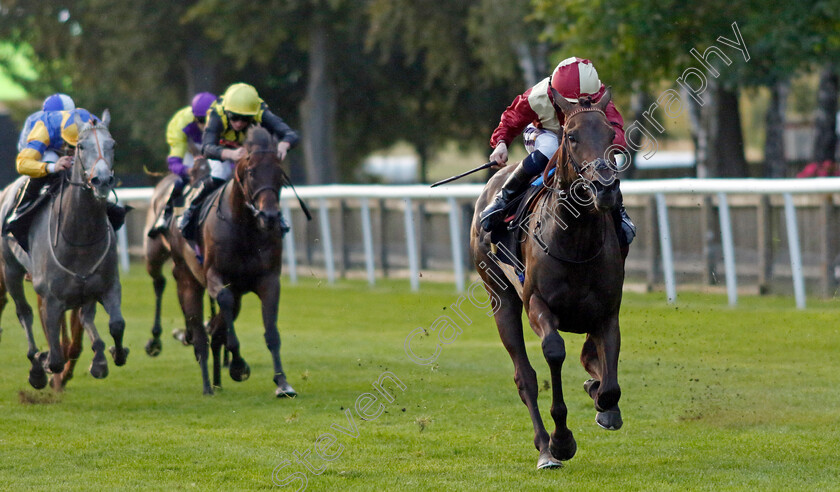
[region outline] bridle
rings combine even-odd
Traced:
[[[582,113],[591,112],[595,112],[599,113],[608,121],[604,111],[595,107],[578,107],[566,116],[563,128],[562,140],[562,144],[565,156],[571,163],[574,170],[579,177],[583,171],[583,170],[571,152],[568,136],[566,129],[570,120],[575,116]],[[556,168],[558,168],[556,172],[560,170],[560,166],[566,164],[558,160]]]
[[[256,200],[259,195],[266,191],[270,191],[279,196],[280,190],[280,186],[272,184],[267,184],[260,187],[252,193],[243,182],[238,172],[234,172],[234,180],[241,190],[246,199],[245,206],[250,210],[254,217],[264,216],[268,214],[256,207]],[[259,149],[250,151],[246,159],[250,160],[251,154],[272,153],[277,152],[273,149]]]
[[[83,181],[79,182],[73,181],[69,173],[65,175],[66,182],[74,186],[78,186],[84,189],[92,191],[97,184],[91,181],[98,178],[91,178],[89,172],[93,170],[98,162],[103,161],[110,170],[111,166],[103,154],[102,147],[97,132],[93,131],[97,128],[94,126],[89,126],[80,132],[78,136],[78,140],[82,140],[82,135],[92,131],[94,136],[97,155],[90,167],[86,169],[83,164],[82,154],[82,150],[77,144],[74,154],[74,166],[77,161],[82,168]],[[109,182],[114,183],[114,173],[112,169]]]

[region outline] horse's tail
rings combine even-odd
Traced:
[[[169,173],[161,172],[156,172],[149,170],[144,164],[143,169],[145,174],[150,176],[157,177],[162,177],[167,175]]]

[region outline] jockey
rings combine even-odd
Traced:
[[[167,160],[169,171],[178,177],[167,200],[164,208],[148,235],[153,238],[168,228],[173,212],[174,202],[181,198],[184,187],[189,181],[189,172],[194,162],[203,159],[200,150],[202,134],[206,126],[207,113],[212,103],[216,100],[216,96],[208,92],[201,92],[194,96],[190,105],[178,110],[168,123],[166,131],[166,139],[170,149]]]
[[[26,145],[19,153],[16,159],[17,172],[30,177],[18,201],[3,225],[3,234],[11,232],[26,251],[27,247],[26,237],[31,216],[27,214],[32,208],[43,189],[62,177],[61,172],[71,168],[73,161],[73,155],[78,137],[78,130],[75,120],[76,115],[83,123],[100,121],[83,108],[66,111],[46,111],[34,122],[26,140]],[[107,214],[115,231],[124,223],[126,209],[108,201]]]
[[[490,231],[502,222],[502,211],[509,202],[528,187],[532,178],[542,173],[550,159],[560,146],[559,136],[565,116],[554,108],[551,93],[551,87],[569,101],[576,103],[580,97],[590,96],[594,104],[601,99],[606,89],[599,79],[596,69],[589,60],[571,57],[560,62],[552,74],[516,98],[501,116],[500,123],[491,136],[490,144],[494,149],[489,159],[504,167],[508,159],[508,146],[517,135],[523,134],[528,155],[510,174],[493,201],[480,214],[482,229]],[[616,131],[613,144],[626,148],[622,117],[611,100],[605,108],[605,115]],[[624,239],[629,246],[635,236],[635,227],[621,202],[619,209]]]
[[[281,160],[285,159],[288,150],[297,144],[299,137],[281,118],[270,111],[266,103],[261,99],[253,86],[242,83],[236,83],[227,88],[224,94],[213,103],[208,111],[208,121],[203,135],[201,150],[203,156],[207,158],[211,169],[211,176],[198,184],[199,192],[181,218],[179,227],[184,238],[190,241],[196,241],[198,233],[196,215],[204,199],[229,179],[237,161],[247,154],[242,145],[246,138],[248,128],[253,124],[260,124],[278,139],[277,155]]]
[[[36,112],[32,114],[26,119],[20,134],[17,149],[19,153],[26,145],[29,134],[35,124],[45,112],[58,111],[69,111],[75,109],[75,103],[67,94],[57,93],[46,98],[43,103],[42,110]]]

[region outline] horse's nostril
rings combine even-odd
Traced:
[[[93,184],[95,186],[99,186],[100,182],[100,179],[97,177],[95,176],[91,178],[91,184]]]

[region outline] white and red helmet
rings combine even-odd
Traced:
[[[560,62],[554,70],[551,76],[550,84],[558,93],[570,102],[577,102],[580,97],[589,96],[593,96],[600,91],[601,84],[596,69],[590,60],[574,57],[570,57]]]

